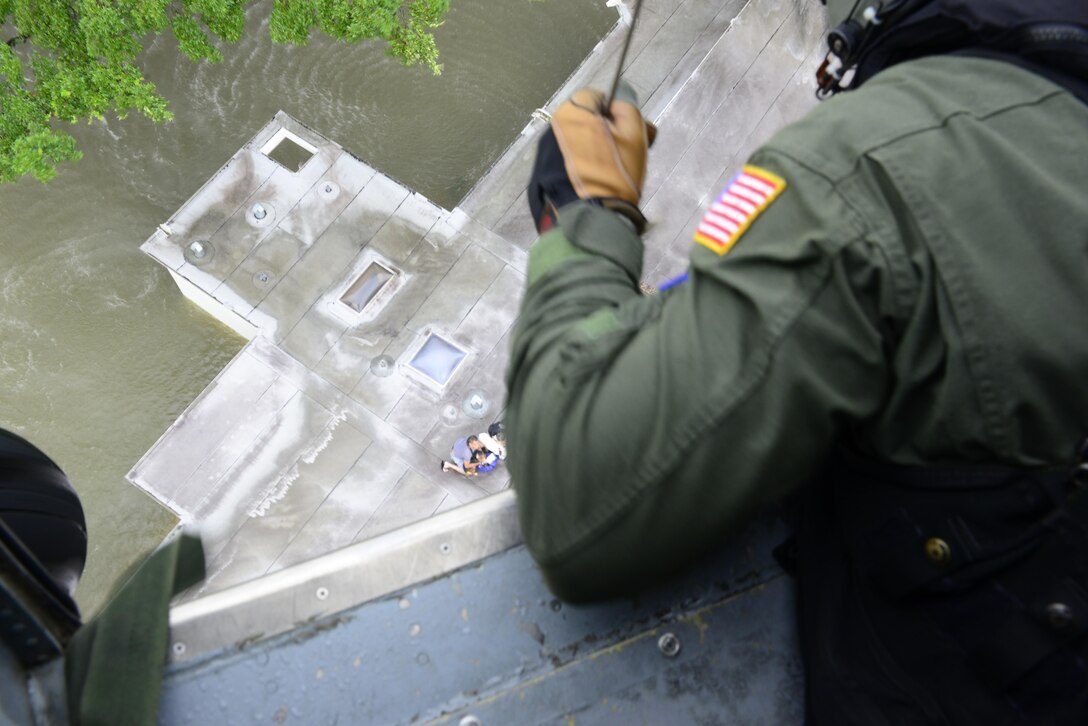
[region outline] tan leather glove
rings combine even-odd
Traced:
[[[647,222],[638,208],[646,172],[647,151],[656,136],[656,127],[642,118],[632,89],[622,82],[606,115],[603,92],[581,88],[553,114],[551,127],[540,140],[536,164],[529,187],[529,203],[539,231],[550,228],[558,208],[578,198],[591,200],[628,217],[641,233]]]

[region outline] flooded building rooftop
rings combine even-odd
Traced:
[[[145,243],[142,249],[166,266],[185,294],[250,341],[132,471],[129,478],[201,531],[210,564],[206,587],[218,590],[501,490],[509,483],[505,468],[472,479],[438,470],[454,439],[483,430],[500,414],[507,349],[505,342],[524,280],[525,250],[472,221],[462,210],[445,210],[360,161],[335,143],[281,112]]]

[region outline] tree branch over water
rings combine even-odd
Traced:
[[[145,78],[137,60],[145,40],[169,29],[182,53],[195,62],[217,62],[223,59],[224,47],[239,40],[244,32],[246,0],[0,0],[0,27],[19,33],[0,44],[0,182],[10,182],[30,174],[43,182],[55,177],[57,164],[81,158],[72,136],[56,128],[58,121],[90,121],[111,113],[122,119],[133,111],[157,122],[171,119],[168,103]],[[315,30],[347,43],[376,38],[388,44],[387,52],[406,65],[424,65],[436,74],[442,72],[432,30],[443,22],[450,0],[274,0],[269,32],[274,42],[305,45]]]

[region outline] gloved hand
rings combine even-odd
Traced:
[[[647,152],[656,135],[656,127],[642,118],[634,91],[625,83],[621,83],[606,117],[603,92],[582,88],[559,107],[553,116],[551,126],[541,137],[528,192],[530,210],[539,233],[546,231],[555,225],[561,207],[580,198],[592,201],[626,216],[641,234],[647,222],[638,207],[646,171]]]

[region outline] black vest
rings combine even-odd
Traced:
[[[799,521],[796,542],[801,638],[807,674],[807,712],[810,726],[909,726],[924,724],[1084,726],[1088,721],[1088,492],[1082,497],[1066,471],[1036,471],[991,467],[915,468],[877,464],[839,453],[818,483],[811,487]]]

